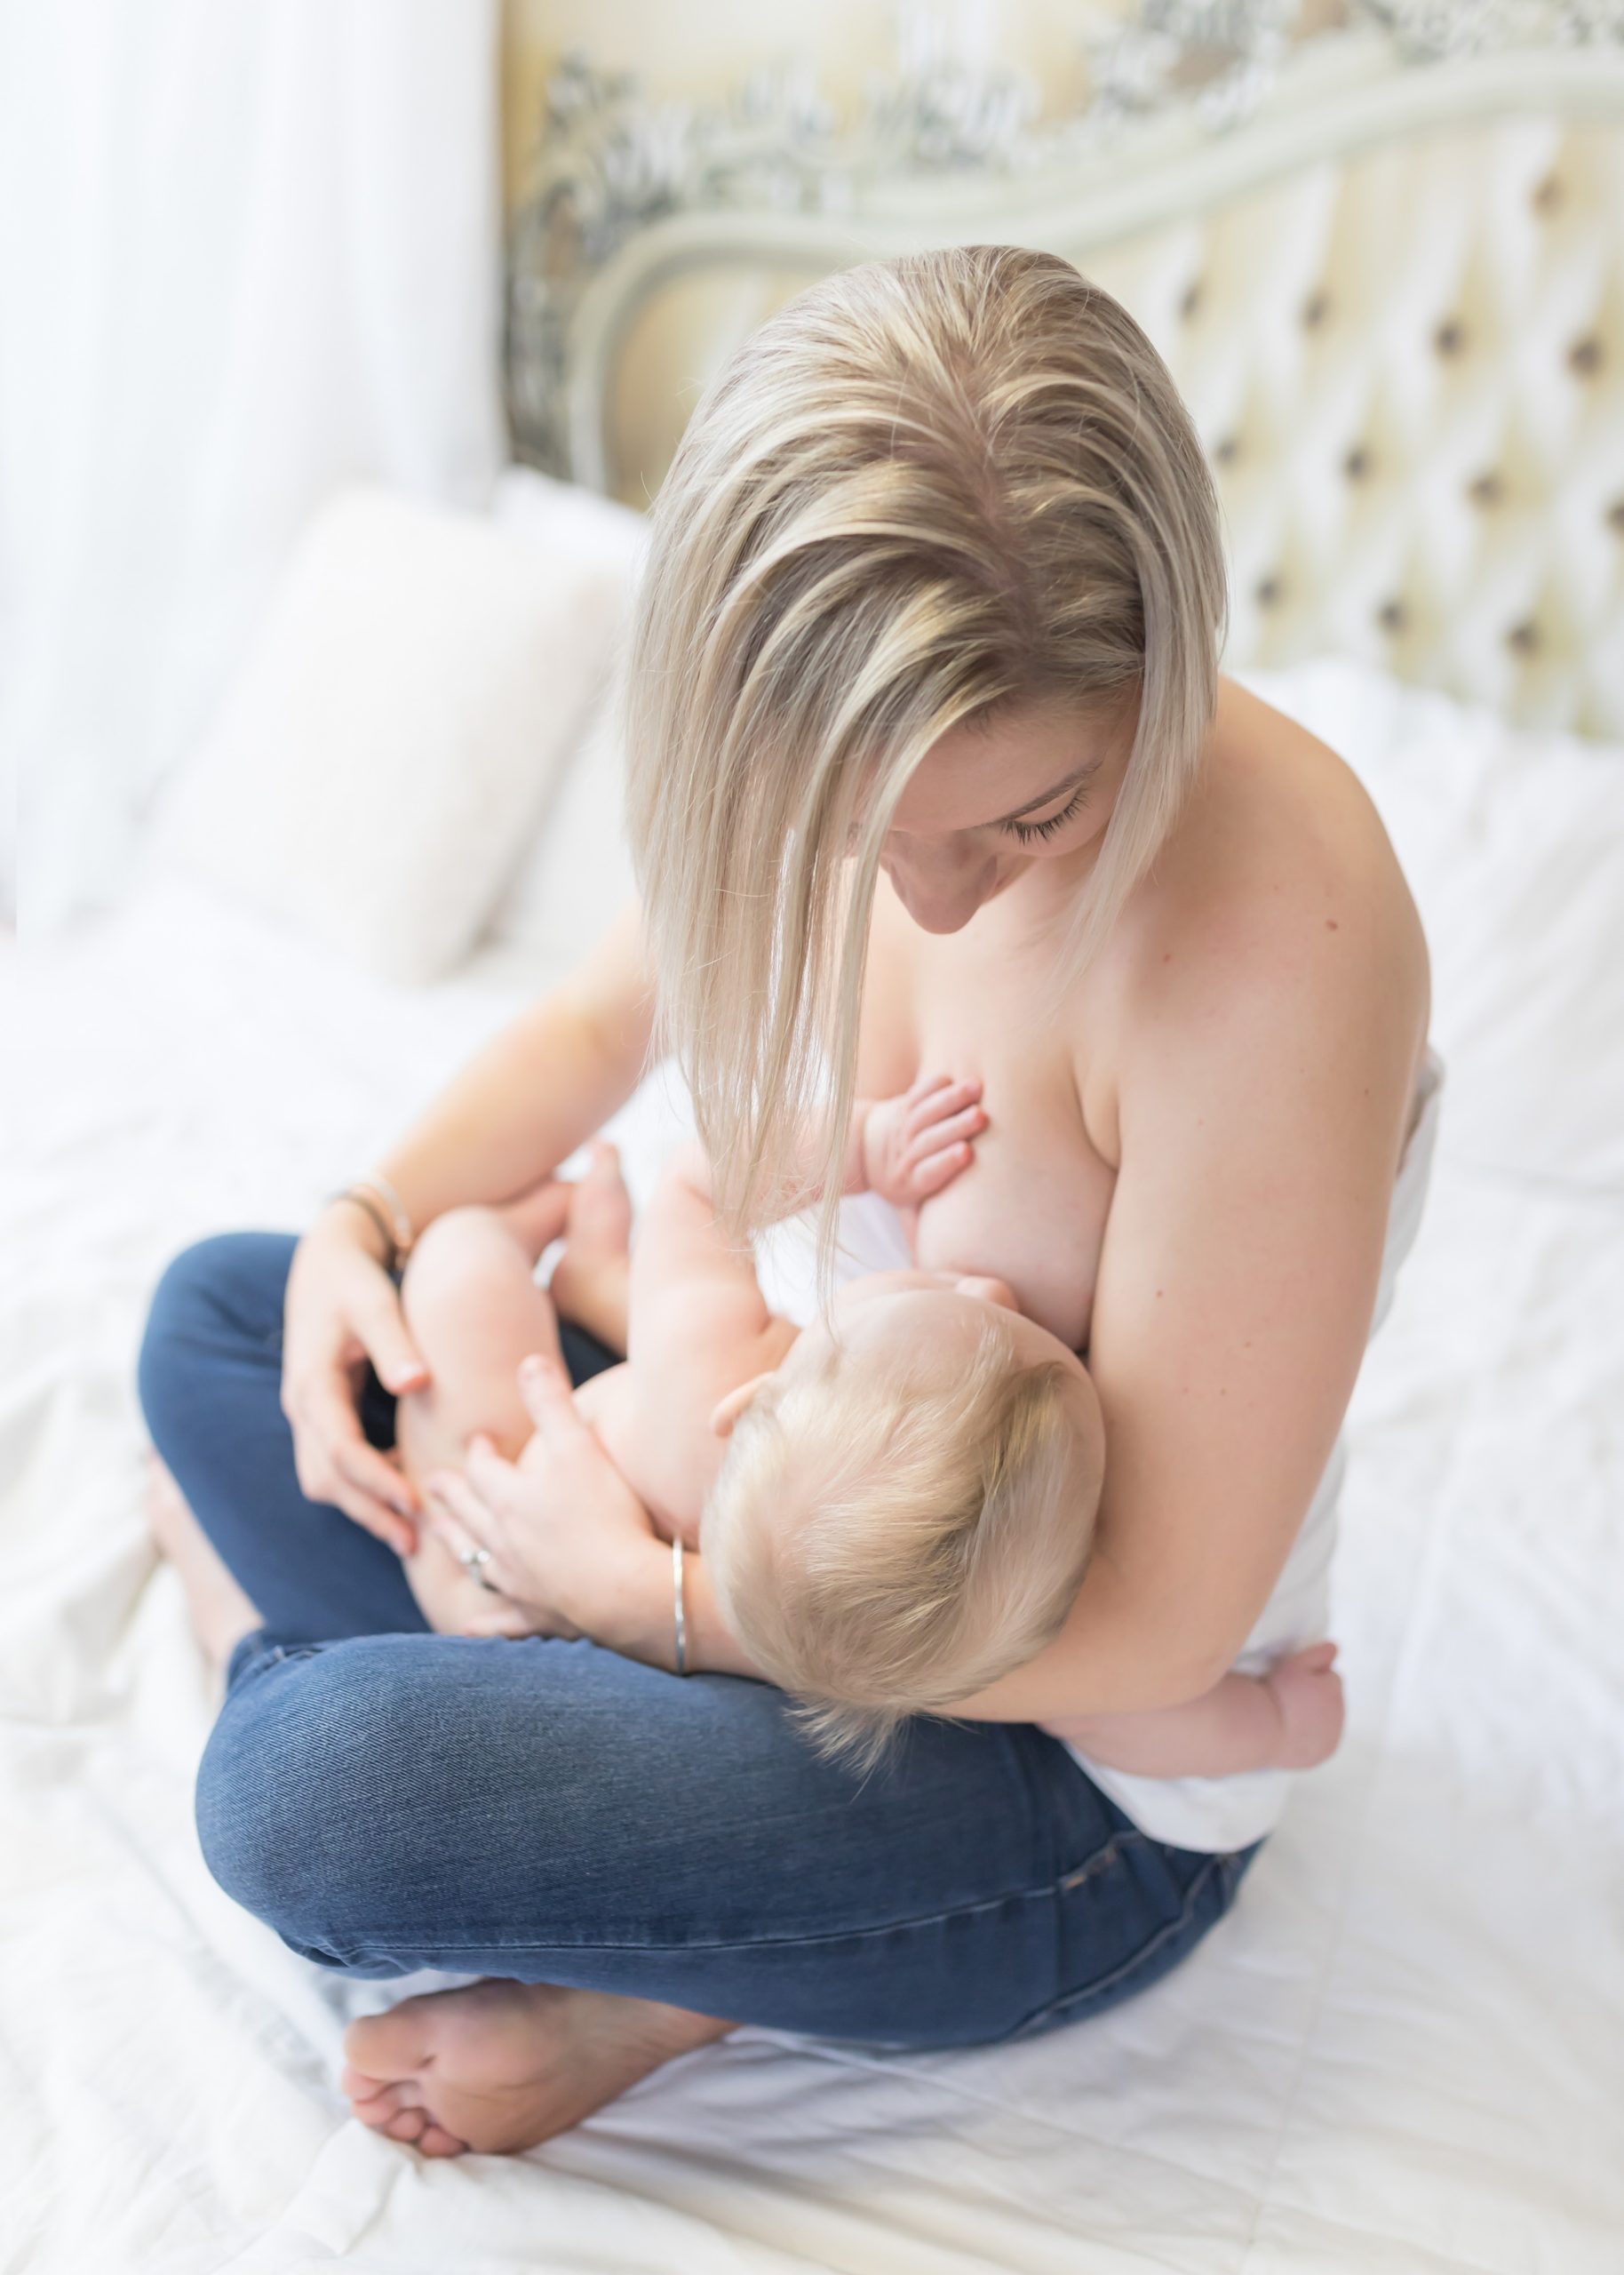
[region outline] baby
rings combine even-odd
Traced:
[[[949,1710],[1038,1654],[1063,1626],[1088,1559],[1103,1471],[1104,1426],[1090,1378],[1077,1354],[1021,1311],[1001,1281],[915,1270],[872,1273],[840,1288],[826,1320],[800,1329],[768,1309],[750,1250],[731,1241],[719,1225],[704,1150],[689,1145],[663,1175],[629,1249],[631,1209],[613,1149],[599,1141],[587,1177],[569,1191],[563,1252],[551,1285],[556,1307],[628,1357],[578,1388],[575,1402],[663,1534],[700,1546],[726,1622],[761,1672],[796,1699],[821,1744],[866,1764],[906,1715]],[[1189,1706],[1065,1727],[1100,1760],[1148,1775],[1215,1774],[1268,1766],[1307,1767],[1334,1749],[1341,1698],[1325,1645],[1254,1679],[1231,1675]],[[907,1216],[964,1171],[984,1120],[977,1086],[940,1079],[854,1109],[844,1191],[878,1193]],[[449,1241],[489,1239],[491,1230],[525,1247],[531,1269],[554,1220],[523,1211],[454,1211],[424,1233],[402,1289],[410,1321]],[[431,1625],[461,1629],[482,1591],[429,1534],[407,1569]],[[402,1456],[412,1468],[409,1401],[402,1403]],[[544,1340],[557,1344],[555,1313],[544,1305]]]

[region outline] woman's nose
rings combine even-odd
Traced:
[[[997,857],[982,847],[929,846],[893,840],[887,846],[883,863],[899,898],[913,921],[929,933],[948,934],[963,928],[990,894],[997,880]]]

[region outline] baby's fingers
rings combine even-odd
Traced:
[[[974,1157],[972,1145],[960,1142],[931,1153],[911,1164],[904,1176],[907,1199],[917,1205],[943,1190],[969,1166]]]
[[[982,1135],[987,1125],[987,1115],[979,1106],[972,1106],[935,1124],[912,1139],[903,1157],[904,1172],[943,1151],[962,1147],[967,1152],[972,1142]]]
[[[962,1116],[966,1110],[978,1110],[983,1085],[977,1080],[936,1082],[917,1099],[912,1092],[904,1124],[904,1136],[912,1138],[940,1127],[952,1117]]]

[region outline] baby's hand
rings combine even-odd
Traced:
[[[916,1207],[942,1190],[968,1167],[973,1157],[973,1141],[986,1128],[988,1118],[981,1106],[982,1082],[939,1075],[922,1077],[904,1095],[868,1104],[864,1113],[860,1153],[864,1186],[901,1208]]]
[[[1324,1641],[1285,1657],[1263,1678],[1275,1700],[1281,1721],[1281,1738],[1277,1767],[1301,1769],[1315,1767],[1334,1752],[1342,1735],[1344,1718],[1343,1686],[1333,1667],[1338,1646]]]

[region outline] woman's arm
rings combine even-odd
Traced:
[[[512,1022],[455,1076],[378,1168],[397,1187],[415,1233],[458,1201],[504,1201],[536,1184],[631,1092],[648,1053],[653,1014],[633,912],[620,921],[574,978]],[[369,1359],[386,1386],[400,1393],[426,1385],[429,1374],[410,1336],[372,1219],[351,1203],[334,1203],[316,1218],[295,1248],[285,1301],[281,1405],[291,1430],[296,1475],[307,1497],[336,1505],[403,1556],[415,1549],[418,1496],[396,1461],[367,1442],[356,1407],[357,1361]]]
[[[416,1233],[449,1208],[464,1203],[504,1201],[537,1184],[625,1101],[643,1073],[652,1035],[654,1003],[642,958],[640,913],[627,908],[574,974],[504,1027],[454,1075],[377,1167],[395,1186]]]
[[[1366,1343],[1424,1021],[1424,963],[1416,985],[1418,938],[1347,906],[1333,916],[1286,888],[1267,916],[1158,967],[1154,994],[1134,1005],[1118,1086],[1120,1166],[1098,1268],[1089,1361],[1105,1417],[1108,1460],[1095,1553],[1067,1625],[1043,1654],[958,1710],[974,1718],[1048,1721],[1167,1706],[1200,1696],[1231,1666],[1271,1592],[1331,1454]]]

